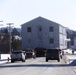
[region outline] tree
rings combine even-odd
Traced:
[[[17,39],[14,38],[16,37],[12,36],[12,49],[15,50],[21,50],[21,40]]]
[[[3,33],[0,35],[3,36],[3,37],[0,42],[0,49],[1,53],[9,53],[10,52],[9,49],[9,34],[7,29],[8,28],[4,29]]]
[[[18,35],[19,37],[20,34],[16,28],[14,28],[12,32],[12,35]]]
[[[7,27],[5,30],[4,28],[4,33],[7,34],[9,34],[8,31]]]
[[[3,53],[10,53],[10,37],[7,27],[6,30],[5,28],[0,36],[0,52]],[[16,50],[21,50],[21,40],[19,39],[15,39],[15,35],[20,35],[20,33],[16,30],[18,29],[14,28],[11,34],[12,34],[11,43],[11,49]]]

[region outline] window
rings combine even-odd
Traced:
[[[31,39],[28,39],[28,43],[30,44],[31,43]]]
[[[54,39],[52,38],[50,38],[49,41],[50,44],[53,44],[54,43]]]
[[[27,32],[31,32],[31,27],[27,27]]]
[[[49,28],[50,33],[51,32],[53,32],[53,27],[51,25]]]
[[[42,26],[40,25],[38,25],[38,30],[41,31],[42,31]]]
[[[39,31],[42,31],[42,28],[39,28]]]
[[[40,42],[42,41],[42,37],[40,35],[38,38]]]

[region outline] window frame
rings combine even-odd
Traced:
[[[31,30],[32,32],[31,27],[27,27],[27,32],[31,32]]]
[[[54,39],[53,38],[49,38],[49,44],[54,44]]]
[[[53,32],[55,30],[53,28],[55,27],[51,26],[49,28],[49,32]]]

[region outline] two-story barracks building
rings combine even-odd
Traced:
[[[63,26],[59,24],[49,20],[42,17],[38,17],[26,23],[22,24],[21,30],[23,31],[21,31],[22,37],[22,49],[31,48],[36,48],[36,47],[49,49],[50,48],[61,48],[62,49],[67,48],[66,37],[66,28]]]

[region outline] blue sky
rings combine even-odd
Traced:
[[[0,21],[3,20],[3,22],[0,22],[0,24],[4,24],[4,26],[8,26],[5,24],[10,22],[14,23],[15,28],[16,27],[20,27],[21,25],[22,24],[35,18],[39,16],[41,16],[45,18],[58,23],[73,30],[76,30],[76,0],[0,0]]]

